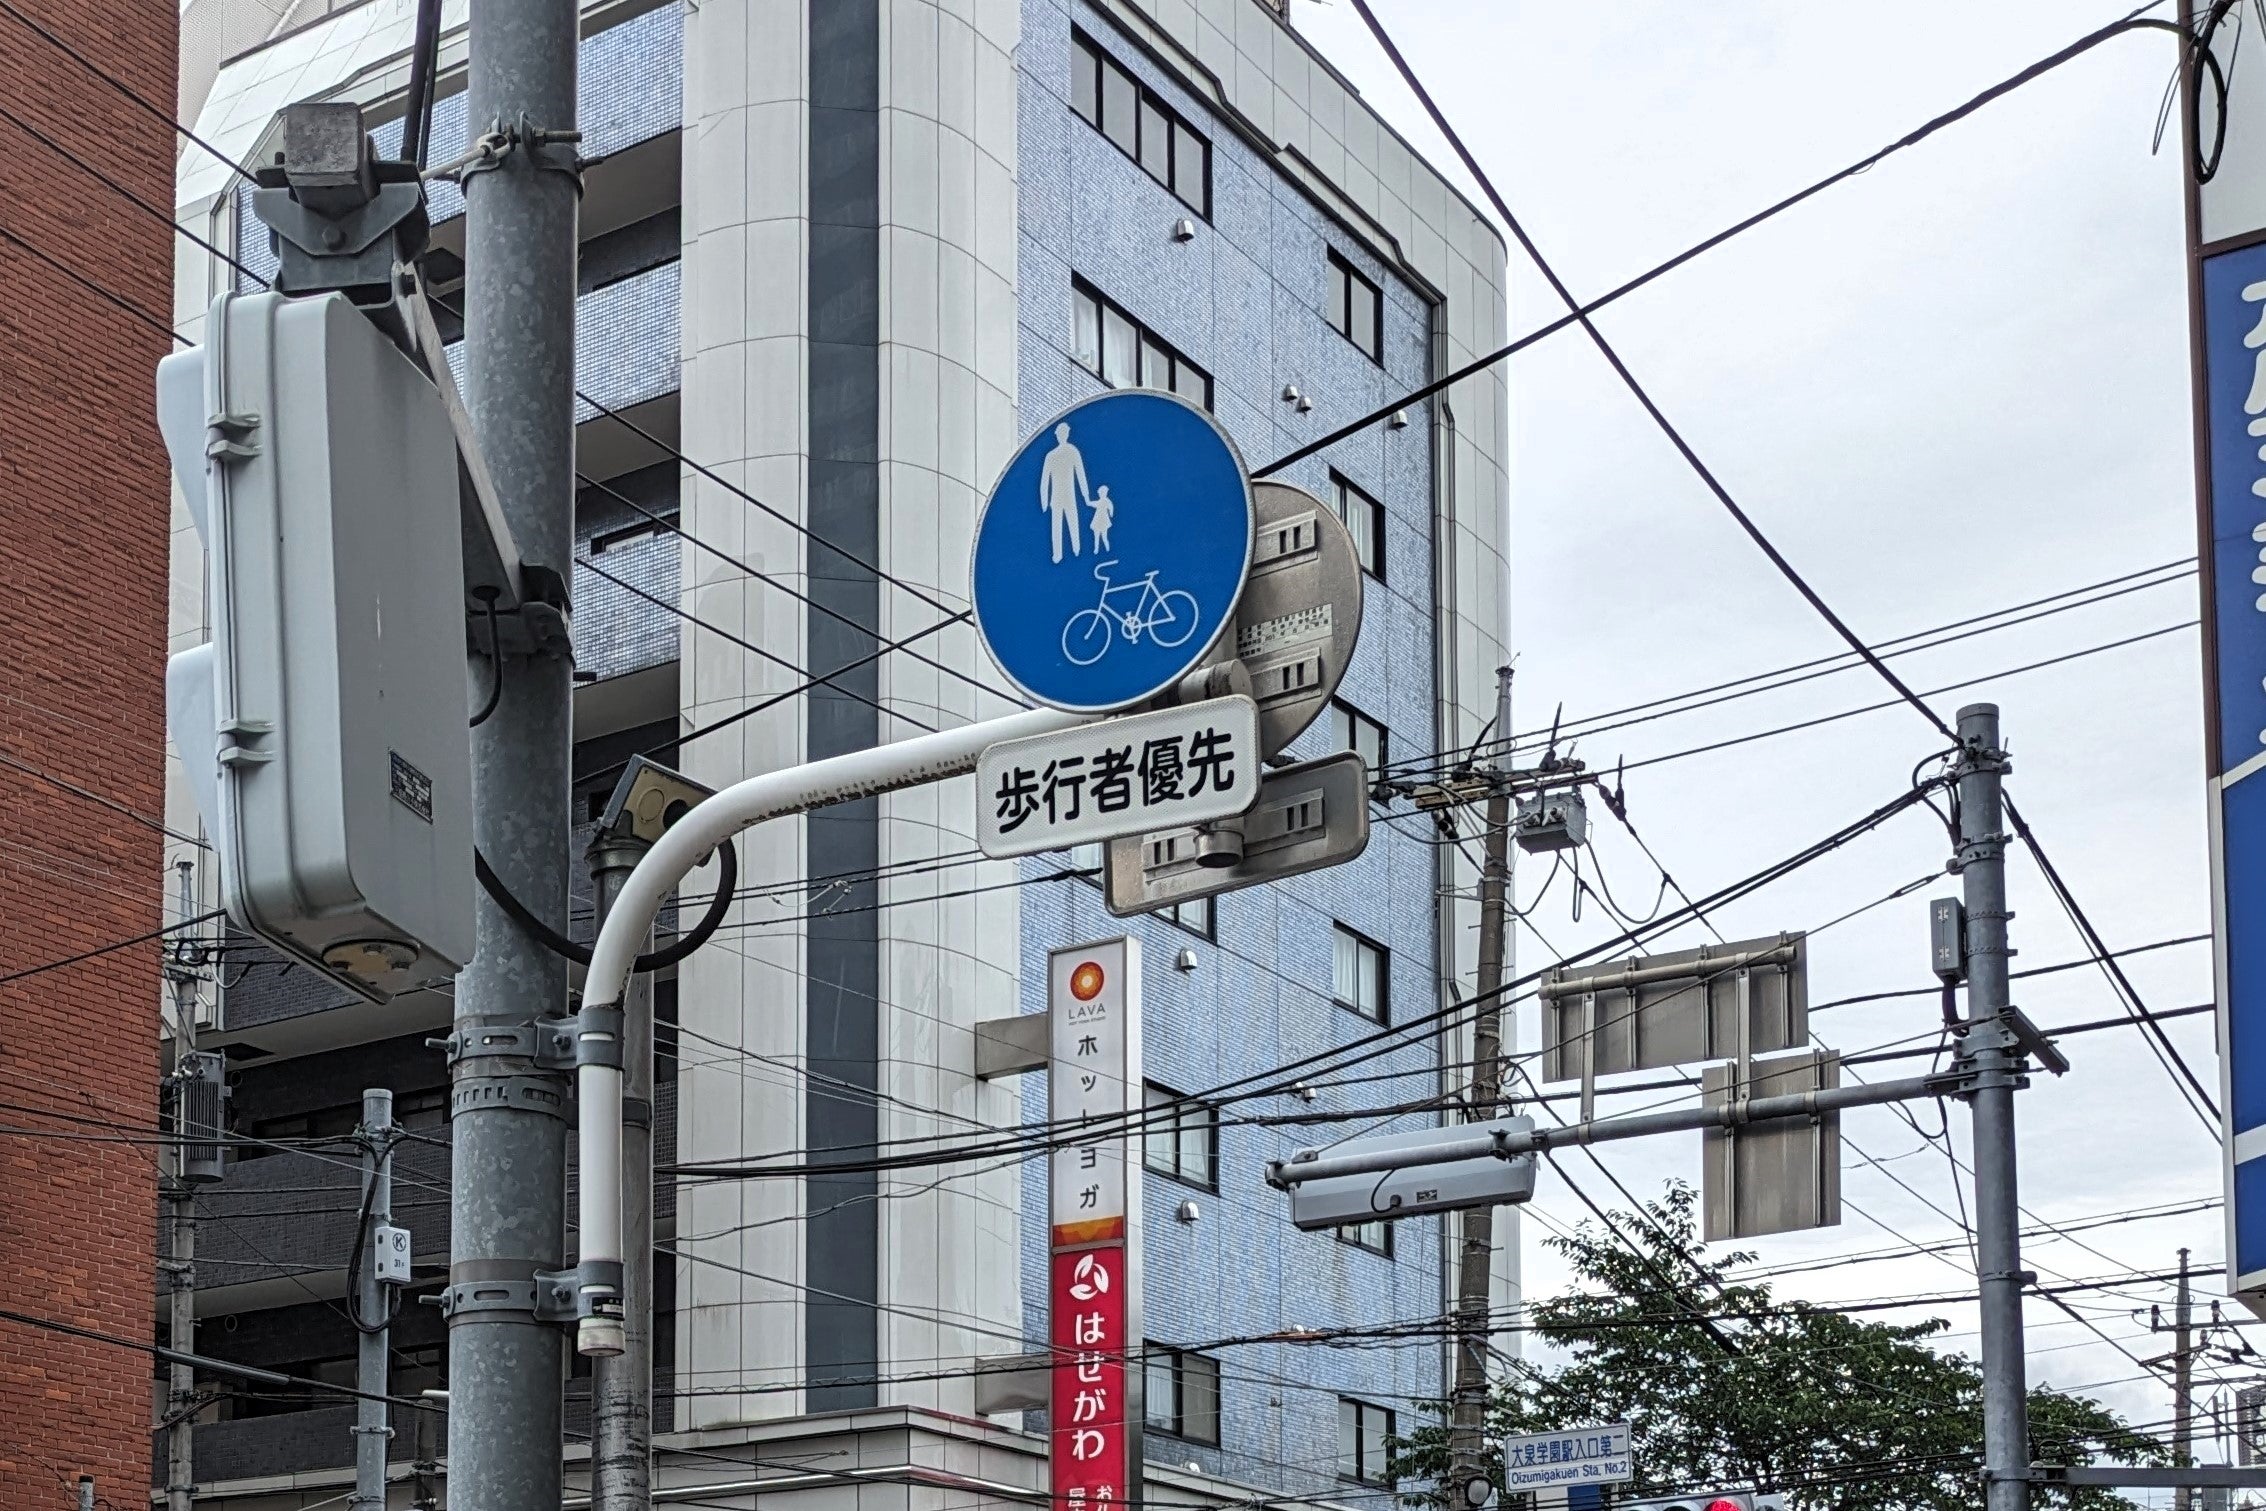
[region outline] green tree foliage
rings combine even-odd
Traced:
[[[1980,1505],[1981,1373],[1974,1359],[1925,1345],[1946,1323],[1889,1324],[1773,1298],[1770,1287],[1729,1278],[1749,1254],[1709,1255],[1696,1238],[1693,1190],[1676,1183],[1645,1217],[1618,1215],[1624,1243],[1594,1223],[1549,1243],[1569,1259],[1579,1280],[1569,1293],[1529,1306],[1526,1335],[1563,1353],[1562,1364],[1517,1364],[1490,1402],[1490,1442],[1508,1435],[1630,1420],[1637,1478],[1623,1495],[1662,1494],[1705,1487],[1778,1489],[1804,1511],[1968,1511]],[[2037,1387],[2029,1400],[2033,1459],[2064,1464],[2166,1462],[2167,1447],[2091,1400]],[[1447,1430],[1434,1424],[1395,1444],[1397,1477],[1437,1484],[1447,1471]],[[2084,1489],[2039,1492],[2033,1505],[2103,1511],[2134,1504],[2110,1491]],[[1438,1495],[1412,1494],[1411,1502],[1438,1504]]]

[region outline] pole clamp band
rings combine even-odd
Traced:
[[[574,1017],[542,1018],[530,1023],[480,1026],[456,1029],[444,1038],[427,1041],[445,1051],[447,1062],[452,1067],[462,1059],[491,1057],[530,1060],[542,1069],[561,1071],[572,1069],[576,1063],[575,1037],[578,1025]]]
[[[574,1051],[573,1063],[578,1067],[590,1065],[622,1069],[624,1058],[625,1014],[619,1004],[585,1004],[571,1022]]]
[[[540,1114],[564,1121],[569,1115],[569,1092],[555,1077],[536,1075],[465,1076],[454,1081],[451,1092],[451,1115],[453,1119],[472,1112],[502,1110]]]

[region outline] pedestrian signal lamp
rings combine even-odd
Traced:
[[[1713,1491],[1697,1494],[1642,1500],[1627,1504],[1626,1511],[1788,1511],[1789,1503],[1782,1494],[1739,1491]]]

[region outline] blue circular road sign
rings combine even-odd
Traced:
[[[972,566],[974,617],[986,647],[1017,687],[1042,703],[1074,712],[1107,712],[1137,704],[1170,687],[1201,661],[1234,612],[1247,576],[1254,528],[1249,480],[1232,442],[1209,413],[1168,393],[1131,389],[1100,395],[1074,406],[1040,429],[1012,458],[987,500],[977,525]]]

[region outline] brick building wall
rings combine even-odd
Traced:
[[[143,1341],[154,1317],[155,1151],[148,1143],[92,1141],[105,1122],[147,1131],[157,1102],[160,947],[152,941],[14,981],[10,974],[152,932],[162,924],[160,835],[150,820],[163,809],[162,683],[167,613],[168,478],[150,404],[153,366],[166,351],[174,252],[169,228],[2,116],[0,123],[0,567],[0,885],[0,1128],[0,1256],[10,1272],[10,1308]],[[159,207],[170,203],[176,145],[165,116],[174,99],[175,10],[168,0],[12,0],[12,6],[159,109],[146,112],[14,16],[0,11],[0,56],[10,60],[6,110]],[[0,1506],[72,1507],[82,1472],[114,1506],[141,1501],[149,1486],[152,1362],[143,1354],[0,1322]]]

